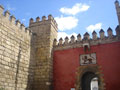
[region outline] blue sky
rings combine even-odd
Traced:
[[[110,27],[114,30],[118,24],[117,16],[116,13],[115,6],[114,4],[115,0],[0,0],[0,4],[2,4],[7,11],[7,8],[10,12],[12,16],[13,15],[23,23],[27,26],[29,25],[29,19],[32,17],[34,20],[38,15],[41,19],[42,16],[47,16],[50,14],[52,14],[56,20],[57,21],[59,30],[58,31],[58,37],[62,37],[64,38],[67,34],[70,38],[71,34],[72,34],[76,35],[75,36],[80,33],[83,36],[85,32],[89,32],[91,34],[94,28],[96,32],[99,33],[100,28],[103,28],[105,32],[106,36],[107,35],[106,30],[107,32],[108,27]],[[114,34],[116,33],[114,32],[113,32]],[[98,35],[99,37],[99,34]]]

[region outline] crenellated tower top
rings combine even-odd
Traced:
[[[50,24],[54,26],[55,30],[58,30],[58,26],[57,23],[52,15],[51,14],[47,16],[49,17],[43,16],[42,15],[42,20],[40,20],[40,17],[36,17],[36,21],[35,22],[33,18],[30,19],[29,23],[29,27],[33,27],[37,25],[48,24]]]

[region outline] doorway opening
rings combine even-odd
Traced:
[[[99,82],[98,77],[95,73],[91,72],[85,72],[87,73],[83,74],[82,78],[81,81],[82,79],[81,84],[82,90],[99,90],[99,85],[98,87]]]

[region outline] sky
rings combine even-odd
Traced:
[[[58,39],[61,37],[65,38],[66,36],[71,37],[69,36],[74,35],[75,37],[80,33],[82,38],[86,31],[87,32],[91,35],[94,29],[97,33],[99,37],[99,32],[101,28],[105,31],[105,35],[107,36],[107,30],[110,26],[113,30],[113,34],[115,34],[115,29],[118,24],[118,21],[116,13],[115,4],[114,5],[115,0],[0,0],[0,4],[3,5],[4,9],[10,11],[11,15],[13,15],[23,23],[27,28],[29,25],[29,19],[32,18],[35,20],[38,15],[41,19],[43,15],[47,17],[50,13],[54,17],[58,24]]]

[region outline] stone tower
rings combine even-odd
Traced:
[[[116,0],[115,3],[116,10],[118,18],[119,26],[120,24],[120,9],[119,2],[120,1]]]
[[[35,23],[34,21],[31,17],[30,22],[30,23],[29,27],[32,33],[33,33],[31,43],[31,65],[30,69],[31,67],[33,74],[32,72],[32,77],[30,83],[31,83],[30,86],[31,90],[48,90],[52,89],[53,71],[52,72],[53,66],[53,61],[52,57],[53,43],[54,39],[58,38],[57,37],[57,24],[53,17],[51,16],[53,15],[49,15],[47,20],[45,16],[42,17],[42,19],[41,21],[39,17],[37,17]]]

